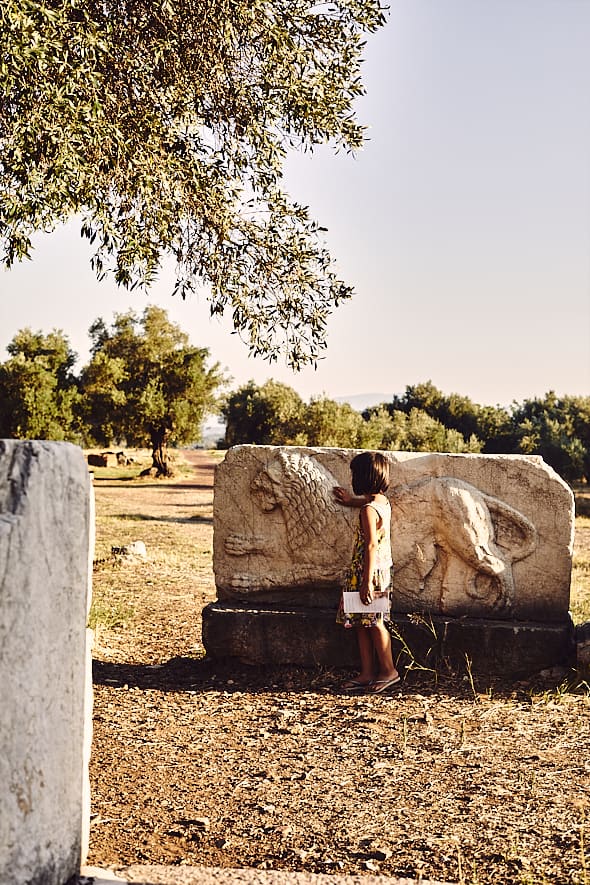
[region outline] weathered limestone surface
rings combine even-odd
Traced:
[[[569,620],[557,623],[458,618],[433,615],[422,621],[403,614],[394,616],[392,642],[395,660],[401,670],[416,664],[436,669],[442,666],[464,673],[468,663],[472,672],[497,677],[520,677],[558,665],[576,666],[573,626]],[[354,631],[346,631],[336,624],[333,610],[315,608],[306,610],[272,607],[255,609],[247,606],[233,606],[227,603],[212,603],[203,610],[203,638],[209,656],[219,658],[233,658],[247,664],[340,667],[354,668],[361,665]]]
[[[93,548],[93,499],[86,462],[80,449],[66,443],[0,441],[0,885],[61,885],[78,872],[88,833],[89,801],[87,773],[89,742],[90,690],[88,680],[87,612],[90,601],[91,556]]]
[[[544,622],[564,622],[568,613],[574,519],[573,495],[565,482],[538,457],[433,454],[390,452],[391,482],[389,494],[392,505],[392,550],[395,567],[393,611],[405,613],[422,612],[453,616]],[[355,450],[239,446],[229,451],[217,470],[215,485],[214,534],[214,567],[219,601],[321,607],[336,605],[344,570],[348,566],[358,512],[336,503],[332,491],[335,484],[350,487],[349,464]]]

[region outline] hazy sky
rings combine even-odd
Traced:
[[[98,315],[110,322],[114,313],[158,303],[186,330],[194,344],[207,347],[233,378],[232,386],[273,377],[293,386],[304,397],[404,392],[406,385],[430,379],[446,393],[459,392],[482,404],[509,403],[555,390],[558,394],[590,394],[590,0],[393,0],[384,30],[368,38],[363,76],[368,95],[358,103],[359,120],[370,127],[367,147],[355,158],[326,149],[289,158],[284,179],[293,199],[308,204],[323,227],[339,273],[357,289],[355,299],[337,310],[330,321],[327,356],[316,369],[293,374],[286,367],[248,358],[247,349],[231,331],[230,321],[209,320],[206,297],[185,302],[170,297],[172,274],[167,269],[149,295],[121,291],[111,282],[96,283],[89,266],[89,251],[76,223],[37,239],[33,260],[0,275],[0,356],[18,328],[63,329],[83,361],[88,357],[88,327]]]

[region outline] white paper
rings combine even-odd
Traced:
[[[389,593],[387,592],[375,597],[369,604],[365,604],[361,600],[359,592],[349,592],[345,591],[343,594],[343,608],[345,613],[359,613],[386,612],[390,612],[390,606]]]

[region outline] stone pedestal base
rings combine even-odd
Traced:
[[[453,669],[464,670],[468,667],[477,674],[510,678],[526,676],[547,668],[575,663],[574,629],[570,619],[560,623],[515,622],[465,618],[459,619],[428,615],[420,618],[395,614],[392,631],[394,654],[401,666],[408,666],[412,659],[423,665],[437,667],[447,664]],[[209,605],[203,610],[203,643],[209,656],[218,659],[234,658],[249,664],[343,667],[357,667],[358,659],[355,630],[346,630],[335,624],[335,611],[330,609],[264,608],[257,609],[217,602]]]

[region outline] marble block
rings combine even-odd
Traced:
[[[0,885],[27,883],[61,885],[79,872],[88,838],[89,814],[88,765],[91,706],[89,642],[86,626],[90,595],[94,524],[92,490],[83,451],[67,443],[3,440],[0,445]]]
[[[568,616],[574,521],[574,498],[568,485],[538,456],[520,456],[387,452],[392,475],[388,496],[392,504],[393,611],[403,613],[424,612],[448,616],[562,623]],[[216,472],[214,515],[214,570],[219,601],[311,607],[335,606],[346,567],[349,563],[358,511],[338,503],[333,496],[334,485],[350,487],[349,463],[358,450],[295,447],[239,446],[229,450]]]

